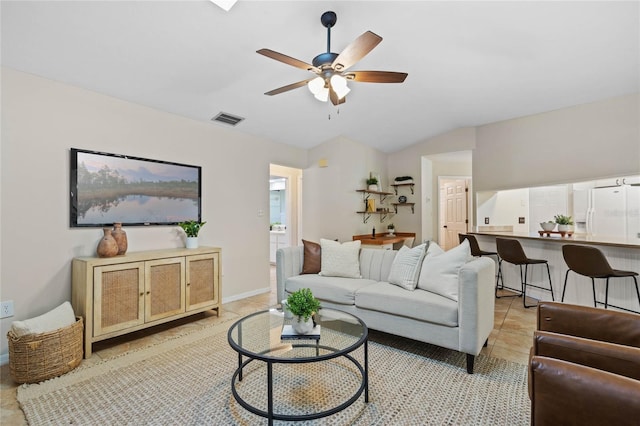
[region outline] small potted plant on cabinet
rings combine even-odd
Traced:
[[[190,220],[188,221],[180,222],[178,225],[182,228],[185,233],[187,237],[186,242],[186,248],[198,248],[198,234],[200,230],[207,222],[201,222],[194,220]]]
[[[299,334],[306,334],[312,331],[314,327],[312,316],[320,309],[320,302],[313,295],[309,288],[303,288],[289,295],[286,302],[288,310],[290,311],[293,316],[292,326],[294,331]]]
[[[558,225],[558,228],[557,226],[559,232],[565,232],[570,231],[571,225],[573,225],[574,224],[571,216],[567,216],[559,214],[554,216],[555,221]]]

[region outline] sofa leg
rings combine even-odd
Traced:
[[[475,356],[470,354],[466,354],[467,372],[469,374],[473,374],[474,364]]]

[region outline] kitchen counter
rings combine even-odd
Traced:
[[[491,230],[473,232],[482,250],[496,252],[495,237],[515,238],[520,242],[526,255],[531,258],[548,260],[556,302],[561,300],[565,278],[568,277],[564,302],[588,306],[594,306],[591,280],[587,277],[571,272],[566,276],[567,268],[561,248],[565,244],[578,244],[595,246],[603,253],[611,267],[615,269],[640,272],[640,239],[633,241],[623,238],[592,236],[581,234],[562,237],[558,234],[541,236],[537,233],[523,233]],[[640,312],[640,304],[637,297],[633,278],[612,278],[609,284],[609,303],[636,312]],[[520,272],[518,266],[503,262],[502,269],[506,285],[513,288],[520,288]],[[528,282],[544,287],[548,286],[545,268],[537,267],[529,267]],[[529,288],[526,295],[541,300],[551,300],[550,292]],[[605,279],[595,279],[597,301],[605,301]]]
[[[523,233],[504,231],[477,231],[470,234],[497,237],[511,237],[519,239],[540,240],[555,243],[564,243],[607,246],[633,248],[640,249],[640,238],[609,237],[605,236],[598,236],[582,234],[574,234],[571,236],[566,236],[562,237],[558,234],[553,234],[550,236],[540,236],[539,233]]]

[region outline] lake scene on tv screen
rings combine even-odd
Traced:
[[[198,167],[84,152],[77,152],[77,226],[88,226],[121,222],[125,224],[166,224],[195,219],[199,219],[199,171]]]

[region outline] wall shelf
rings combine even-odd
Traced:
[[[414,195],[414,183],[397,183],[395,184],[391,184],[390,187],[391,185],[394,189],[395,195],[398,195],[398,187],[409,187],[412,195],[413,193]]]
[[[371,197],[372,193],[374,195],[379,195],[380,201],[382,203],[385,201],[386,197],[390,195],[394,195],[394,193],[381,191],[374,191],[363,189],[359,189],[355,191],[363,194],[363,198],[365,202],[367,200]]]
[[[398,207],[399,206],[406,206],[411,207],[412,214],[414,214],[414,207],[415,203],[411,202],[407,202],[405,203],[392,203],[392,204],[394,207],[395,213],[397,213]]]
[[[393,213],[389,211],[385,210],[386,211],[359,211],[355,213],[362,214],[363,216],[363,223],[367,223],[371,216],[372,215],[380,215],[380,223],[383,223],[388,215]]]

